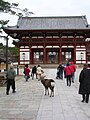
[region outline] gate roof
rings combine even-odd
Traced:
[[[59,16],[57,17],[23,17],[19,19],[16,26],[8,27],[8,29],[17,30],[55,30],[53,29],[58,30],[60,30],[65,29],[63,30],[67,29],[65,30],[70,29],[75,29],[73,30],[77,29],[81,30],[79,29],[90,29],[90,26],[87,21],[86,16],[63,16],[59,17]]]

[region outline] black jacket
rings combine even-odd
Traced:
[[[86,68],[88,69],[83,69],[80,74],[79,77],[79,83],[80,81],[79,90],[79,94],[84,94],[89,93],[90,95],[90,68]]]
[[[37,67],[35,65],[32,69],[32,73],[34,74],[35,73],[36,75]]]

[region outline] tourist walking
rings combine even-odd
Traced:
[[[64,69],[64,73],[66,78],[67,86],[71,86],[71,72],[72,74],[71,70],[70,65],[68,62],[66,66]]]
[[[37,80],[37,67],[35,65],[32,69],[32,74],[31,72],[32,79],[33,81],[34,77],[35,75]]]
[[[15,79],[16,73],[14,69],[13,65],[10,65],[10,67],[8,71],[6,72],[7,84],[6,91],[6,95],[9,95],[10,86],[12,86],[12,93],[13,93],[17,92],[15,90]]]
[[[85,64],[83,69],[80,73],[79,78],[79,84],[80,82],[79,89],[79,94],[83,95],[82,96],[82,101],[80,102],[84,102],[88,103],[89,101],[90,87],[90,64],[86,65],[88,64]]]
[[[37,70],[37,77],[39,81],[41,76],[44,72],[40,65],[38,65]]]
[[[25,76],[24,76],[26,80],[27,82],[30,77],[30,69],[28,68],[28,64],[26,64],[24,70],[24,72]]]
[[[60,79],[63,80],[63,76],[64,66],[62,64],[58,64],[60,65],[57,67],[57,74],[56,79]]]
[[[74,84],[75,79],[75,75],[76,67],[74,64],[74,62],[71,62],[70,64],[71,71],[72,73],[71,80]]]

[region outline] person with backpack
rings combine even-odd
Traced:
[[[10,65],[10,67],[8,71],[6,72],[7,84],[6,91],[6,95],[9,95],[10,86],[12,86],[12,93],[13,93],[17,92],[15,90],[15,79],[16,73],[14,69],[13,65]]]

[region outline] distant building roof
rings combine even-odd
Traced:
[[[90,26],[87,21],[86,16],[63,16],[59,17],[60,16],[56,17],[23,17],[18,20],[17,25],[18,26],[8,27],[8,29],[17,30],[52,30],[57,29],[55,30],[68,29],[90,29]]]

